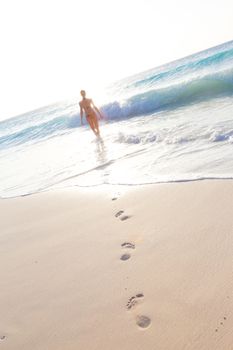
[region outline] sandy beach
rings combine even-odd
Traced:
[[[233,181],[212,181],[125,187],[109,186],[89,189],[79,188],[51,191],[20,198],[0,200],[1,217],[0,228],[0,311],[0,348],[6,350],[137,350],[183,350],[231,350],[233,341],[233,218],[232,214],[233,200]]]

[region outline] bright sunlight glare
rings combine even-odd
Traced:
[[[83,1],[71,0],[9,0],[1,3],[0,20],[1,45],[0,80],[1,99],[0,120],[5,119],[64,99],[79,98],[79,92],[81,88],[96,94],[106,85],[115,80],[140,72],[232,39],[233,5],[232,0],[208,0],[204,1],[170,0],[87,0]]]

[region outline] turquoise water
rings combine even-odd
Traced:
[[[0,197],[8,197],[24,195],[52,188],[71,186],[90,186],[104,184],[142,184],[159,182],[182,181],[210,178],[233,178],[233,41],[224,44],[119,81],[106,88],[106,102],[100,106],[105,118],[101,125],[101,139],[97,139],[87,126],[81,126],[79,113],[76,101],[63,102],[36,110],[0,123]]]

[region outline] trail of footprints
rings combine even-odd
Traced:
[[[142,302],[144,298],[144,294],[142,293],[138,293],[128,299],[128,301],[126,305],[126,310],[130,310],[136,307],[138,303]],[[125,242],[121,244],[121,248],[127,250],[127,252],[123,253],[120,258],[122,261],[126,261],[130,259],[131,257],[131,253],[130,255],[129,250],[134,250],[135,248],[135,244],[131,242]],[[137,315],[136,318],[136,323],[138,327],[144,329],[149,327],[151,323],[151,319],[147,316],[143,315]],[[122,221],[124,221],[130,218],[132,216],[126,215],[124,214],[124,210],[119,210],[115,215],[116,218],[118,218]],[[223,317],[222,321],[220,323],[220,327],[224,326],[224,322],[225,323],[227,318]],[[216,328],[214,332],[218,332],[220,328]],[[116,200],[118,198],[112,198],[112,200]],[[127,288],[124,289],[127,290]]]
[[[127,241],[121,244],[121,248],[127,250],[126,252],[122,254],[120,258],[122,261],[126,261],[130,259],[131,255],[129,251],[135,249],[135,244]],[[142,301],[144,299],[144,295],[143,293],[139,293],[129,298],[126,307],[127,310],[131,310],[131,309],[136,307],[138,303]],[[147,316],[143,315],[137,315],[136,318],[136,323],[139,328],[144,329],[148,328],[149,327],[151,323],[151,319]],[[125,215],[123,210],[119,210],[115,215],[115,217],[121,219],[119,220],[124,221],[130,218],[132,216],[126,215]],[[114,199],[111,200],[115,200],[115,197]]]

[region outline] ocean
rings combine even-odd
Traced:
[[[233,179],[233,41],[215,47],[135,75],[114,83],[104,89],[105,101],[100,104],[92,97],[104,115],[104,120],[100,122],[101,138],[97,138],[86,124],[81,127],[78,103],[80,99],[79,90],[77,94],[77,99],[58,103],[0,122],[0,198],[18,197],[52,189],[74,186],[90,187],[104,184],[121,185],[139,185],[156,183],[189,181],[207,179]]]

